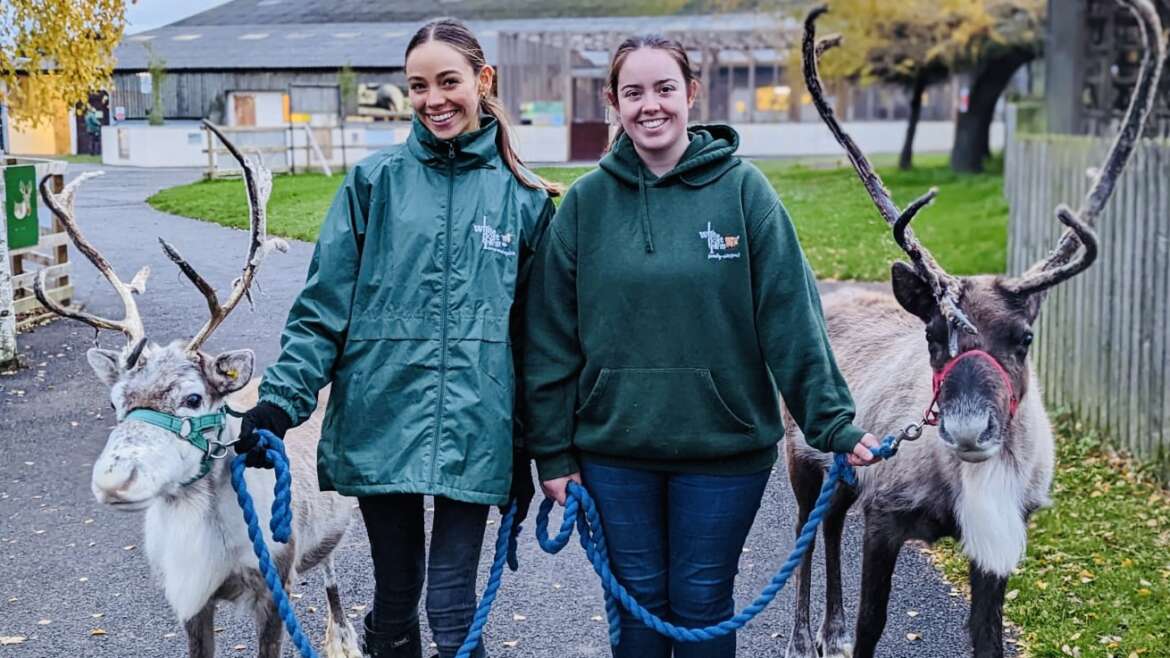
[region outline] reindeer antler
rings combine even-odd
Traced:
[[[1093,228],[1129,159],[1152,107],[1167,50],[1167,42],[1157,10],[1148,0],[1117,0],[1134,14],[1140,25],[1144,53],[1135,88],[1120,129],[1108,152],[1104,165],[1095,175],[1093,183],[1076,214],[1064,203],[1056,208],[1057,219],[1068,227],[1063,233],[1055,249],[1044,259],[1036,263],[1018,278],[1005,282],[1005,289],[1023,295],[1039,293],[1066,280],[1088,268],[1095,259],[1097,251],[1096,239]],[[1084,250],[1077,253],[1083,244]]]
[[[186,347],[188,352],[196,352],[211,334],[235,308],[244,297],[248,297],[257,267],[266,255],[274,249],[284,252],[288,249],[287,242],[277,238],[268,238],[266,232],[266,207],[272,186],[272,174],[257,157],[256,161],[247,160],[230,140],[210,121],[204,120],[203,125],[219,139],[242,167],[249,208],[250,226],[249,246],[241,275],[233,281],[231,291],[226,301],[221,304],[214,289],[179,253],[173,246],[159,238],[165,253],[193,283],[206,299],[211,317]]]
[[[807,88],[819,114],[836,139],[845,150],[852,165],[879,212],[892,229],[897,243],[910,258],[918,274],[930,286],[940,311],[951,328],[961,328],[969,333],[976,333],[976,329],[959,307],[959,282],[939,265],[932,255],[918,240],[908,225],[921,209],[930,203],[937,194],[937,189],[933,188],[907,206],[905,210],[899,210],[880,178],[858,146],[839,124],[832,109],[825,100],[818,68],[819,57],[826,51],[841,44],[841,35],[832,35],[817,41],[816,36],[816,20],[829,11],[825,5],[812,8],[805,21],[802,45],[803,73]]]
[[[49,189],[50,178],[45,176],[40,185],[40,191],[47,206],[58,219],[79,251],[103,274],[118,294],[125,308],[125,317],[119,321],[99,317],[83,311],[70,309],[50,298],[45,291],[47,271],[41,270],[34,282],[34,292],[39,301],[47,308],[56,314],[83,322],[99,330],[103,329],[119,331],[127,337],[128,345],[142,344],[145,336],[145,329],[132,294],[141,294],[145,289],[145,284],[150,272],[149,266],[143,267],[128,284],[121,281],[110,264],[83,235],[74,218],[74,200],[77,188],[85,181],[105,172],[84,172],[68,184],[59,195]]]

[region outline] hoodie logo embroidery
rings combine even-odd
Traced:
[[[706,230],[699,232],[699,238],[706,240],[709,251],[707,258],[717,260],[740,258],[741,254],[737,251],[728,253],[728,250],[737,249],[740,241],[740,236],[724,236],[713,230],[709,221]]]
[[[487,218],[484,214],[482,224],[474,225],[474,232],[481,234],[481,246],[483,250],[490,251],[506,256],[512,256],[516,255],[515,250],[511,249],[513,238],[512,233],[500,233],[488,224]]]

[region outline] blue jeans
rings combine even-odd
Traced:
[[[702,627],[722,622],[734,615],[733,587],[741,553],[770,475],[770,470],[741,476],[664,473],[603,465],[586,460],[581,467],[582,480],[599,507],[613,571],[639,603],[656,615],[683,627]],[[735,634],[702,643],[674,643],[622,611],[620,644],[612,649],[615,658],[735,658]]]
[[[477,603],[476,580],[489,506],[456,501],[436,496],[428,567],[424,568],[425,550],[423,496],[412,494],[390,494],[358,498],[370,541],[375,579],[375,598],[372,611],[373,627],[379,632],[398,636],[418,626],[418,607],[425,576],[427,584],[426,610],[433,640],[441,658],[453,658],[466,637]],[[484,656],[483,644],[472,656]]]

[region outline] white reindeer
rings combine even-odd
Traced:
[[[215,127],[208,124],[242,164],[251,210],[251,240],[243,271],[222,306],[213,288],[165,241],[164,251],[205,296],[212,316],[190,343],[149,344],[132,294],[143,292],[150,268],[143,268],[128,285],[122,282],[106,259],[84,238],[73,217],[73,197],[78,185],[93,173],[78,177],[58,196],[42,185],[44,200],[66,229],[75,245],[113,285],[125,308],[125,318],[118,322],[60,306],[44,294],[44,271],[35,282],[35,292],[44,305],[60,315],[85,322],[96,328],[122,331],[129,341],[122,351],[90,349],[86,356],[96,375],[110,387],[110,399],[118,420],[93,468],[91,488],[98,501],[122,511],[145,511],[145,552],[162,585],[168,602],[186,629],[190,658],[214,658],[214,612],[219,601],[238,601],[256,617],[260,658],[280,657],[284,626],[260,573],[231,482],[229,446],[239,432],[239,421],[227,411],[250,408],[256,401],[258,381],[251,380],[255,359],[251,350],[233,350],[214,357],[200,350],[200,345],[246,295],[257,267],[268,250],[288,248],[282,241],[266,238],[265,211],[272,175],[260,165],[246,161]],[[360,658],[356,635],[341,605],[331,555],[346,531],[352,514],[352,502],[334,492],[320,492],[314,463],[321,422],[317,413],[307,423],[289,433],[287,449],[293,481],[292,504],[294,518],[291,539],[285,544],[273,543],[268,527],[275,478],[271,470],[249,469],[245,476],[271,553],[286,590],[295,575],[322,564],[328,605],[326,655],[332,658]],[[169,430],[149,418],[171,418],[177,425]]]
[[[847,289],[824,297],[830,341],[857,403],[859,425],[896,431],[922,420],[925,408],[938,428],[927,426],[920,441],[903,444],[895,459],[860,470],[858,487],[839,485],[822,525],[826,548],[826,612],[817,640],[813,639],[809,615],[811,551],[800,568],[794,625],[787,658],[872,658],[886,623],[893,570],[904,541],[956,537],[970,560],[971,610],[968,626],[975,658],[1002,658],[1002,610],[1008,578],[1025,554],[1029,514],[1047,503],[1054,467],[1054,440],[1028,356],[1033,324],[1049,289],[1089,268],[1098,253],[1093,227],[1129,157],[1151,106],[1167,47],[1157,13],[1148,0],[1121,0],[1139,19],[1147,50],[1122,128],[1078,213],[1059,205],[1055,215],[1068,228],[1054,251],[1019,277],[988,276],[953,277],[943,270],[907,227],[914,215],[934,197],[934,189],[900,212],[862,152],[842,130],[824,98],[815,62],[820,54],[840,41],[838,36],[815,42],[815,20],[825,9],[815,9],[806,20],[803,46],[805,83],[823,119],[847,153],[862,182],[912,263],[893,263],[893,296]],[[843,618],[840,541],[846,512],[857,501],[865,511],[861,585],[855,644]],[[804,524],[823,481],[825,456],[809,447],[791,422],[786,448],[789,473]]]

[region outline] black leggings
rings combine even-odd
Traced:
[[[441,658],[453,658],[464,640],[472,620],[477,602],[476,577],[489,506],[462,502],[436,496],[428,569],[424,565],[425,549],[423,496],[414,494],[392,494],[358,498],[368,534],[373,560],[375,584],[375,598],[372,613],[373,626],[376,631],[395,635],[406,632],[418,623],[418,604],[425,576],[428,584],[426,601],[427,619]],[[482,655],[482,647],[474,656]]]

